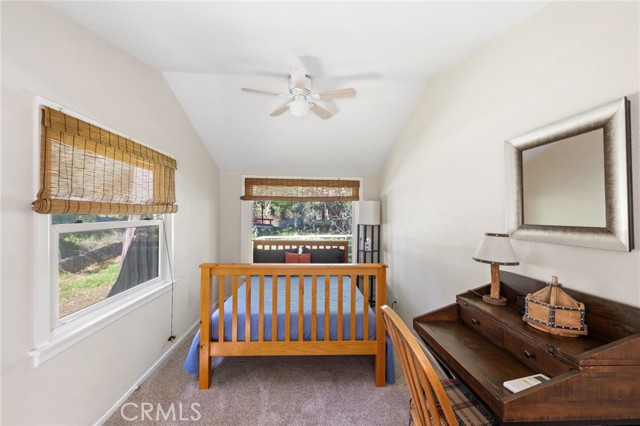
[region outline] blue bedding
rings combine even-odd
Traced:
[[[338,304],[338,277],[330,277],[329,287],[330,291],[329,305],[329,340],[337,340]],[[285,320],[286,286],[285,277],[277,277],[277,341],[285,341]],[[325,332],[324,326],[325,314],[325,288],[324,277],[317,277],[316,316],[317,340],[324,340]],[[264,287],[264,341],[272,341],[272,316],[273,285],[270,277],[266,276]],[[312,328],[311,308],[312,304],[312,282],[310,277],[304,278],[303,340],[311,340]],[[253,276],[250,282],[251,306],[251,326],[250,341],[258,341],[259,277]],[[299,309],[298,304],[298,277],[294,276],[291,279],[290,318],[291,340],[297,340],[299,331],[298,322]],[[343,277],[343,340],[350,339],[351,292],[350,277]],[[238,341],[245,341],[246,337],[245,329],[247,282],[238,287]],[[193,341],[183,365],[186,371],[193,375],[198,374],[199,366],[199,330]],[[364,301],[363,295],[358,289],[355,293],[356,339],[362,340],[363,331]],[[224,304],[224,341],[231,341],[231,328],[233,298],[228,298]],[[386,383],[393,383],[395,379],[392,344],[387,336]],[[375,339],[375,314],[367,304],[368,326],[368,339]],[[213,341],[218,341],[218,330],[219,310],[212,314],[211,325]]]

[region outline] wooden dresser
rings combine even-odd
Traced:
[[[488,285],[456,296],[456,303],[414,318],[414,328],[418,334],[438,357],[481,398],[503,423],[517,425],[563,424],[580,425],[640,425],[640,309],[569,289],[563,288],[569,295],[585,304],[589,335],[578,337],[561,337],[548,334],[526,325],[517,309],[517,296],[534,292],[545,286],[544,282],[507,272],[501,272],[502,293],[508,300],[507,306],[490,305],[483,302],[481,295],[488,293]],[[503,381],[536,374],[546,374],[551,380],[515,394],[503,388]]]

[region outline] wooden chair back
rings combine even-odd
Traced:
[[[424,426],[442,426],[441,415],[445,417],[447,425],[458,426],[457,420],[448,397],[437,374],[414,336],[402,320],[388,305],[382,306],[383,318],[388,332],[392,340],[396,352],[401,364],[411,395],[411,417],[415,425]]]

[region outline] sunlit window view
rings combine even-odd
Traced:
[[[114,216],[82,215],[53,215],[53,224],[58,236],[59,255],[58,294],[58,317],[62,318],[111,297],[144,283],[159,277],[160,226],[152,215]]]
[[[275,201],[253,201],[253,238],[264,240],[327,239],[336,240],[352,240],[352,201],[306,202]]]

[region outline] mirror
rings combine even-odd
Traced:
[[[505,152],[507,179],[508,232],[512,238],[519,239],[623,251],[630,251],[633,247],[630,163],[629,100],[624,98],[592,110],[526,133],[505,142]]]
[[[606,226],[603,128],[522,151],[523,183],[523,223],[533,225],[605,227]]]

